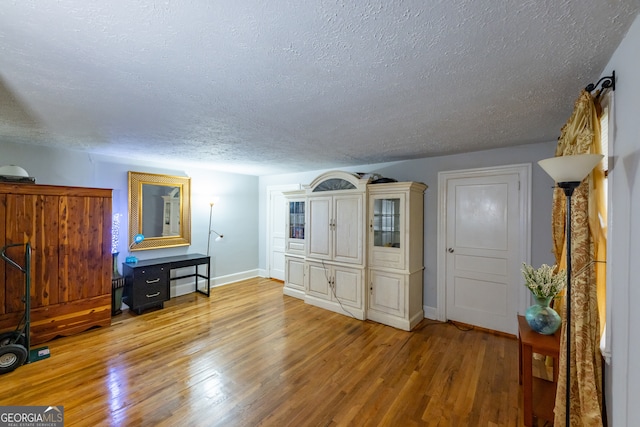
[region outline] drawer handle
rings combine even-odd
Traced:
[[[146,283],[149,284],[156,283],[160,281],[160,278],[158,278],[154,280],[146,280]]]
[[[160,295],[160,292],[157,292],[157,293],[149,295],[150,294],[146,294],[147,299],[148,298],[151,298],[156,297]]]

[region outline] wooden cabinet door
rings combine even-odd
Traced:
[[[308,217],[309,231],[307,234],[308,241],[306,246],[307,250],[307,256],[319,259],[323,259],[330,260],[333,255],[333,232],[331,224],[332,218],[332,198],[328,196],[317,197],[309,198],[308,207]]]
[[[105,219],[105,212],[110,212],[110,199],[109,206],[105,206],[105,199],[98,197],[86,197],[60,196],[59,201],[59,254],[58,263],[59,279],[58,283],[61,301],[75,301],[110,293],[111,264],[108,262],[111,242],[110,233],[110,219]]]
[[[306,288],[308,294],[315,297],[327,300],[332,300],[330,283],[333,271],[332,273],[331,266],[324,266],[322,263],[308,262],[308,275],[304,277],[307,281]]]
[[[363,231],[363,198],[361,194],[356,195],[334,196],[334,237],[334,254],[333,259],[336,261],[357,264],[362,264],[363,256],[364,238]]]
[[[368,262],[371,266],[392,268],[406,270],[405,258],[408,251],[407,241],[410,231],[407,223],[405,193],[395,193],[370,194],[369,201],[369,257]]]
[[[370,282],[369,311],[373,310],[387,314],[400,317],[404,317],[406,312],[405,293],[405,289],[406,275],[383,271],[370,270]]]
[[[301,258],[285,256],[285,287],[304,292],[305,288],[304,281],[304,258]]]
[[[287,200],[286,204],[285,221],[285,253],[290,254],[305,255],[305,203],[304,199],[291,199],[293,198]]]
[[[32,250],[30,283],[31,307],[35,308],[60,303],[60,296],[58,286],[59,273],[57,260],[58,234],[58,196],[51,196],[24,194],[6,194],[6,201],[5,222],[6,226],[5,237],[5,245],[31,243]],[[23,298],[25,291],[24,287],[25,275],[17,269],[5,265],[5,313],[24,312]],[[24,266],[25,252],[25,246],[8,248],[7,255],[19,264]]]
[[[348,267],[334,266],[333,269],[333,283],[335,296],[333,296],[341,305],[362,308],[362,274],[360,270]]]

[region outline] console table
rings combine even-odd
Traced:
[[[524,426],[532,426],[534,416],[553,422],[553,412],[555,400],[559,363],[560,329],[554,335],[542,335],[532,330],[528,324],[524,316],[518,315],[519,368],[519,382],[523,387],[524,421]],[[533,377],[533,367],[532,361],[533,353],[549,356],[554,359],[553,368],[553,382]]]
[[[210,297],[210,257],[202,254],[187,254],[139,261],[135,263],[123,263],[124,288],[123,295],[123,301],[135,312],[139,314],[145,309],[157,306],[161,308],[170,297],[170,281],[191,277],[195,277],[194,291]],[[193,273],[180,275],[175,277],[170,277],[171,270],[188,267],[194,267]],[[198,278],[205,279],[206,286],[202,291],[198,286]],[[206,274],[201,274],[198,268],[202,265],[206,265]]]

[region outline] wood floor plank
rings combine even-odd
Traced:
[[[66,426],[466,426],[522,426],[521,394],[518,381],[517,341],[513,338],[426,320],[410,333],[373,322],[357,320],[314,307],[282,294],[282,282],[256,278],[213,289],[211,299],[193,293],[170,300],[163,309],[145,311],[141,316],[126,312],[112,319],[112,326],[50,341],[51,358],[23,366],[0,378],[0,405],[64,405]]]

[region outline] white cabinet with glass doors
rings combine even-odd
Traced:
[[[286,211],[286,225],[285,248],[285,253],[290,255],[295,254],[305,256],[305,205],[306,205],[304,193],[302,190],[283,192],[287,204]]]
[[[305,294],[304,276],[305,266],[305,207],[306,203],[304,191],[300,190],[284,192],[286,206],[285,243],[285,282],[283,290],[284,294],[298,298],[303,299]]]
[[[423,257],[424,192],[427,188],[425,184],[414,182],[399,182],[395,183],[372,184],[368,185],[368,291],[367,318],[405,330],[411,330],[424,316],[422,307],[424,262]]]
[[[425,184],[413,182],[370,183],[370,179],[361,175],[332,170],[319,176],[302,190],[285,193],[287,209],[284,294],[302,299],[309,304],[361,319],[368,319],[409,331],[423,319],[423,212]]]

